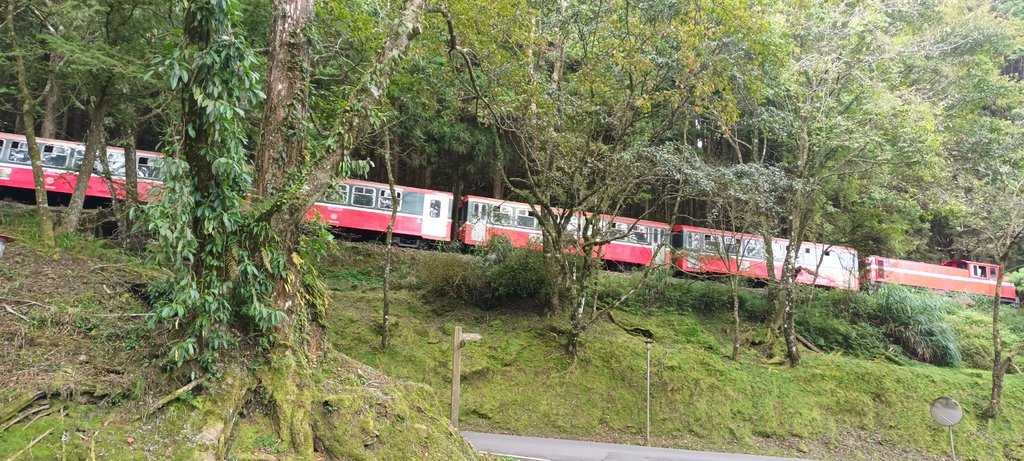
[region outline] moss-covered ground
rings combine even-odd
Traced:
[[[108,242],[76,235],[62,237],[53,248],[40,244],[30,209],[0,202],[0,233],[15,238],[0,263],[0,460],[197,460],[196,448],[209,424],[202,415],[217,411],[224,403],[211,391],[223,383],[212,377],[202,385],[155,410],[156,402],[192,380],[194,369],[166,367],[166,342],[175,333],[167,326],[150,326],[145,283],[167,274]],[[451,460],[479,458],[448,423],[434,392],[425,385],[395,380],[344,355],[341,349],[329,348],[314,376],[326,397],[313,411],[317,427],[330,429],[319,443],[338,459],[371,460],[399,460],[425,458]],[[230,460],[289,460],[271,424],[272,413],[266,403],[254,398],[246,402],[236,421]],[[245,364],[253,369],[262,366],[257,360]]]
[[[929,417],[928,403],[942,394],[957,398],[967,411],[963,422],[955,428],[960,459],[992,460],[1024,458],[1024,378],[1008,376],[1002,416],[991,422],[980,417],[989,393],[990,373],[981,369],[928,366],[905,357],[895,346],[873,359],[834,350],[821,355],[805,351],[803,363],[797,368],[769,364],[749,346],[737,363],[728,359],[730,314],[684,300],[664,301],[615,315],[618,323],[651,329],[657,341],[651,352],[651,431],[655,444],[685,448],[787,455],[823,459],[948,459],[948,434]],[[643,341],[608,322],[599,322],[586,336],[582,356],[573,364],[563,355],[564,316],[542,316],[527,306],[481,305],[438,294],[423,281],[437,277],[434,258],[459,258],[434,252],[401,251],[394,285],[392,347],[384,352],[379,347],[381,296],[381,246],[343,245],[333,264],[324,268],[335,299],[329,314],[331,338],[342,350],[390,375],[428,384],[445,411],[451,375],[451,334],[455,325],[483,335],[483,341],[464,349],[461,411],[462,429],[642,444],[645,419],[645,347]],[[988,305],[974,305],[950,313],[948,319],[974,356],[990,356]],[[743,329],[752,337],[763,325],[747,320]],[[1022,316],[1008,309],[1008,324],[1015,329]],[[667,284],[703,284],[684,280],[668,280]]]
[[[644,440],[645,351],[643,342],[608,321],[599,321],[584,338],[583,354],[574,364],[562,354],[566,318],[538,314],[535,301],[501,299],[466,289],[487,287],[487,279],[471,269],[480,258],[435,252],[400,250],[395,267],[392,347],[384,352],[379,347],[383,249],[380,245],[339,243],[320,267],[333,294],[327,329],[333,349],[315,376],[330,396],[315,413],[316,423],[337,433],[334,450],[353,459],[449,458],[460,453],[445,422],[451,373],[451,334],[455,324],[485,337],[464,349],[461,425],[464,429],[633,443]],[[744,352],[738,363],[728,359],[730,318],[720,284],[667,278],[614,315],[620,324],[651,329],[656,339],[651,356],[651,429],[654,445],[830,459],[946,459],[946,432],[930,420],[926,405],[939,394],[957,398],[968,412],[956,431],[961,459],[1024,460],[1024,378],[1007,377],[1003,414],[993,422],[979,417],[988,395],[990,374],[982,369],[991,356],[989,305],[973,300],[941,317],[955,332],[963,358],[962,367],[938,367],[913,361],[866,320],[875,315],[861,305],[864,298],[837,293],[821,294],[802,311],[801,332],[828,353],[805,353],[804,363],[796,369],[767,363],[752,344],[764,328],[762,292],[744,292]],[[151,414],[148,409],[160,398],[191,380],[190,370],[163,368],[169,329],[149,327],[146,302],[137,286],[162,275],[160,270],[107,243],[79,236],[65,237],[52,249],[37,244],[30,212],[0,204],[0,233],[16,237],[0,267],[0,407],[40,391],[48,395],[25,409],[34,412],[0,432],[0,459],[6,459],[51,431],[18,459],[191,459],[203,409],[213,404],[202,386]],[[249,401],[238,422],[232,451],[236,459],[287,459],[263,402]],[[1024,316],[1011,308],[1006,311],[1007,336],[1024,338]],[[613,296],[633,279],[627,275],[607,275],[601,289]],[[440,287],[453,273],[459,283]]]

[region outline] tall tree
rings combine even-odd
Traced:
[[[50,244],[54,243],[53,217],[48,204],[48,200],[44,178],[41,152],[35,136],[35,112],[40,98],[44,98],[53,89],[53,75],[46,80],[46,84],[39,97],[35,96],[30,88],[28,73],[24,54],[25,50],[19,47],[19,38],[15,21],[15,11],[18,7],[16,0],[8,0],[6,10],[6,27],[14,60],[17,77],[18,94],[21,104],[20,114],[24,125],[24,131],[30,156],[35,186],[35,194],[37,217],[40,228],[40,237],[42,241]]]
[[[320,238],[302,238],[302,220],[310,206],[353,166],[352,158],[363,137],[380,122],[380,108],[395,71],[402,64],[412,39],[420,33],[426,8],[424,0],[412,0],[389,21],[373,59],[361,67],[352,87],[325,87],[313,84],[318,68],[311,66],[312,47],[317,46],[312,0],[276,0],[268,46],[266,90],[255,169],[248,164],[243,127],[245,110],[252,108],[260,96],[259,80],[254,74],[256,59],[245,40],[235,32],[236,3],[228,1],[189,2],[185,11],[185,41],[164,66],[173,88],[178,89],[183,109],[177,151],[173,149],[162,203],[153,209],[153,226],[167,251],[162,258],[175,271],[173,294],[157,303],[158,318],[184,327],[183,336],[171,349],[171,358],[180,363],[193,358],[210,367],[219,365],[227,380],[236,384],[221,399],[239,405],[257,384],[274,407],[277,434],[298,459],[312,459],[314,434],[313,406],[320,394],[311,376],[324,349],[322,319],[326,293],[307,259],[315,257]],[[250,331],[264,346],[265,367],[253,372],[218,354],[242,339],[238,331]],[[210,451],[223,458],[231,428],[218,413],[208,431]]]

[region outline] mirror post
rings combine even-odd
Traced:
[[[956,457],[955,450],[953,434],[953,426],[948,426],[949,434],[950,446],[951,450],[951,454],[953,461],[956,461]]]
[[[653,340],[649,339],[645,339],[647,368],[646,373],[646,445],[650,447],[650,419],[651,407],[650,384],[650,366],[651,362],[650,359]]]

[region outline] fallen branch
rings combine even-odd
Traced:
[[[161,399],[146,412],[147,415],[155,412],[167,404],[175,400],[185,393],[191,390],[205,381],[205,377],[198,378],[169,394]]]
[[[816,347],[803,337],[799,334],[795,334],[796,339],[803,345],[808,349],[813,351],[817,353],[824,353]]]
[[[53,432],[53,428],[46,431],[31,442],[24,448],[7,459],[6,461],[14,461],[19,457],[25,452],[30,449],[42,439],[48,435]]]
[[[0,300],[8,302],[23,304],[34,305],[43,308],[49,308],[47,306],[35,301],[19,299],[12,298],[0,297]]]
[[[23,412],[6,423],[0,428],[0,432],[4,431],[15,424],[19,421],[37,412],[51,408],[49,404],[46,404],[39,407]]]
[[[32,323],[31,322],[31,320],[23,315],[14,310],[13,310],[11,306],[7,304],[4,304],[6,311],[20,318],[26,322]]]
[[[32,423],[41,418],[51,414],[55,411],[59,409],[63,409],[62,405],[61,407],[51,408],[45,411],[40,412],[33,417],[25,426],[26,430]]]

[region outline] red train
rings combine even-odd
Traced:
[[[467,196],[463,198],[462,214],[457,235],[458,240],[467,246],[486,246],[494,236],[504,236],[516,247],[541,246],[541,233],[533,207],[529,204],[478,196]],[[667,239],[669,232],[669,225],[665,223],[618,217],[602,216],[601,221],[605,229],[622,234],[620,238],[600,247],[597,256],[606,262],[626,267],[654,264],[663,265],[669,261],[671,252]],[[578,218],[573,218],[573,223],[578,222]]]
[[[676,271],[703,274],[737,274],[756,279],[767,279],[769,275],[764,238],[756,236],[705,228],[602,215],[601,220],[606,231],[620,233],[621,237],[600,248],[596,256],[611,264],[622,266],[671,265]],[[445,192],[396,185],[396,196],[392,197],[387,184],[346,179],[307,212],[308,219],[319,218],[336,228],[354,232],[379,233],[385,232],[393,206],[398,206],[394,231],[396,242],[410,246],[426,242],[446,242],[451,240],[452,230],[453,194]],[[865,259],[865,281],[870,284],[890,283],[941,290],[975,293],[990,296],[995,295],[995,279],[1000,269],[996,265],[967,261],[952,261],[939,265],[871,256]],[[533,207],[529,204],[468,195],[462,199],[462,210],[456,234],[458,241],[467,246],[485,246],[495,236],[504,236],[517,248],[540,244],[541,233]],[[800,248],[796,263],[798,283],[841,289],[858,290],[861,286],[858,252],[852,248],[804,241]],[[39,138],[47,191],[70,195],[77,181],[76,171],[84,155],[84,146],[79,143]],[[19,135],[0,133],[0,188],[33,189],[34,185],[25,138]],[[160,182],[161,154],[138,150],[139,195],[145,200],[152,188]],[[107,148],[117,196],[123,198],[125,161],[122,149]],[[781,277],[781,264],[790,241],[783,239],[772,239],[774,277]],[[105,181],[94,174],[87,189],[87,196],[108,199],[112,196]],[[1005,282],[999,295],[1005,302],[1019,302],[1013,285]]]
[[[77,172],[84,157],[84,146],[79,143],[41,138],[37,138],[41,153],[41,158],[44,169],[44,180],[47,191],[71,195],[77,183]],[[25,136],[4,133],[0,133],[0,188],[34,189],[34,180]],[[153,186],[160,183],[162,155],[155,152],[137,151],[138,187],[142,198],[146,198]],[[107,154],[115,191],[119,198],[124,198],[125,184],[124,176],[126,163],[123,149],[108,146]],[[95,173],[90,179],[86,191],[86,196],[110,199],[111,193],[106,182],[100,175],[102,168],[98,161],[94,167]]]

